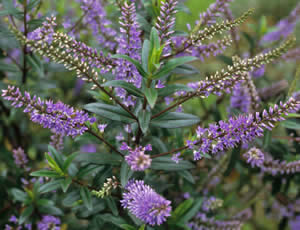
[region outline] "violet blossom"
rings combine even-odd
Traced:
[[[147,224],[152,225],[160,225],[165,222],[167,217],[171,215],[171,205],[170,207],[171,202],[155,192],[149,185],[144,184],[144,181],[140,180],[131,180],[127,184],[123,193],[123,198],[121,202],[122,207],[126,208],[134,215],[141,220]]]

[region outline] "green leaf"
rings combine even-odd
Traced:
[[[201,72],[198,69],[191,65],[187,64],[183,64],[183,65],[177,67],[171,72],[176,74],[191,75],[198,74]]]
[[[300,130],[300,124],[297,120],[291,119],[289,120],[287,120],[280,123],[282,126],[289,129]]]
[[[41,193],[45,193],[56,190],[62,186],[60,185],[61,183],[64,179],[56,179],[54,180],[53,180],[40,186],[39,191]]]
[[[63,175],[64,174],[60,167],[54,159],[47,153],[45,153],[45,158],[47,159],[48,163],[49,166],[56,172],[61,175]]]
[[[165,97],[174,93],[178,91],[183,91],[190,92],[194,91],[193,89],[185,85],[181,84],[171,84],[173,85],[168,85],[165,87],[161,89],[158,89],[158,95],[164,97]]]
[[[184,178],[188,181],[193,184],[195,184],[195,181],[193,176],[189,171],[185,170],[183,171],[178,171],[178,173],[180,176]]]
[[[76,159],[77,161],[82,162],[86,162],[99,165],[105,165],[105,164],[109,165],[113,165],[117,166],[121,164],[122,160],[122,158],[120,155],[114,154],[102,153],[96,152],[98,153],[80,153]]]
[[[78,190],[70,192],[67,193],[65,198],[62,201],[62,205],[67,207],[71,207],[77,202],[78,202],[79,199],[80,201],[80,195],[78,191]]]
[[[70,165],[74,159],[78,156],[78,152],[76,152],[68,156],[66,160],[65,160],[63,164],[63,168],[62,168],[65,173],[67,173],[67,171]]]
[[[172,157],[163,156],[165,157],[161,157],[155,158],[153,159],[151,165],[151,169],[157,170],[172,171],[188,170],[189,169],[195,168],[195,167],[191,162],[184,160],[178,161],[180,162],[176,164],[171,158]]]
[[[101,171],[103,170],[105,166],[93,165],[94,164],[89,164],[81,167],[80,168],[76,176],[76,177],[80,178],[84,178],[84,177],[97,171]]]
[[[264,130],[263,143],[263,149],[266,150],[268,150],[266,149],[270,146],[272,139],[272,131],[268,130]]]
[[[39,170],[31,173],[30,175],[32,176],[41,177],[45,177],[56,178],[61,177],[61,175],[55,171],[52,171],[44,169],[43,170]]]
[[[31,215],[33,212],[34,208],[31,204],[30,206],[26,207],[23,211],[20,217],[19,216],[19,220],[18,222],[20,225],[24,223]]]
[[[139,61],[132,58],[126,55],[118,54],[114,54],[116,55],[112,55],[111,58],[122,59],[126,60],[133,64],[137,69],[139,73],[140,73],[142,77],[147,77],[148,74],[145,71],[142,66],[139,62]]]
[[[130,170],[129,166],[125,160],[122,163],[121,167],[120,172],[121,183],[122,187],[125,187],[129,179],[133,174],[133,171]]]
[[[81,187],[80,190],[80,195],[82,199],[84,204],[89,211],[91,211],[93,209],[93,205],[91,195],[89,191],[86,187]]]
[[[140,226],[139,230],[145,230],[146,225],[144,224],[141,226]]]
[[[114,199],[112,197],[108,197],[105,199],[107,204],[109,208],[112,212],[114,216],[118,216],[119,214],[117,206]]]
[[[160,46],[160,39],[158,33],[158,32],[155,27],[152,27],[150,35],[150,51],[153,51],[153,49],[158,49]]]
[[[55,204],[52,200],[44,199],[40,199],[37,201],[37,205],[40,206],[53,206]]]
[[[141,129],[144,134],[146,133],[149,127],[151,116],[151,112],[142,109],[138,114],[138,118]]]
[[[180,224],[186,224],[189,220],[195,216],[201,207],[203,200],[203,198],[198,198],[200,199],[197,199],[194,203],[193,207],[189,209],[189,210],[186,214],[181,217],[182,218],[177,219],[179,225]]]
[[[0,62],[0,70],[10,72],[20,72],[20,69],[16,66],[18,65],[5,63]]]
[[[143,44],[142,51],[141,60],[143,69],[146,70],[148,70],[148,62],[150,50],[150,42],[149,40],[145,40]]]
[[[64,193],[67,191],[72,181],[72,178],[70,177],[66,178],[61,182],[61,187]]]
[[[28,198],[28,195],[23,191],[19,189],[14,188],[10,190],[12,191],[11,192],[15,200],[23,202]]]
[[[9,0],[2,0],[2,3],[4,8],[8,13],[8,14],[12,15],[17,18],[19,19],[23,19],[23,14],[24,16],[23,12],[20,11],[14,6],[13,1]]]
[[[122,80],[111,80],[113,81],[109,81],[103,84],[102,85],[102,86],[107,87],[111,86],[114,87],[119,87],[124,89],[131,94],[138,97],[143,97],[143,93],[137,88],[134,85]]]
[[[91,103],[84,106],[85,109],[102,117],[112,120],[128,123],[132,123],[136,121],[131,117],[132,116],[128,113],[122,108],[116,106],[104,104],[102,103]]]
[[[61,154],[58,152],[57,151],[52,145],[48,145],[48,151],[50,154],[50,155],[55,161],[61,170],[63,167],[63,159],[62,154]]]
[[[121,228],[125,230],[136,230],[136,228],[134,226],[126,224],[124,224],[120,225]]]
[[[101,216],[98,216],[105,222],[109,222],[115,225],[116,226],[120,227],[122,225],[126,224],[126,222],[123,218],[114,216],[113,215],[109,213],[104,213],[106,214],[101,214]]]
[[[199,117],[194,115],[190,114],[175,112],[171,112],[163,115],[152,120],[150,124],[156,127],[163,128],[178,128],[191,126],[195,124],[199,123],[200,119]]]
[[[44,214],[50,215],[54,215],[61,216],[64,214],[61,209],[58,208],[54,206],[43,206],[39,208],[39,211]]]
[[[145,92],[145,96],[151,108],[154,108],[154,106],[156,102],[158,95],[158,93],[156,89],[152,88],[146,88]]]
[[[153,79],[157,79],[162,77],[166,75],[176,68],[177,67],[186,63],[189,62],[193,61],[197,59],[196,57],[188,56],[183,56],[185,57],[180,57],[172,59],[165,64],[156,74],[155,72]]]
[[[172,213],[170,219],[169,218],[168,223],[172,224],[176,224],[176,223],[178,220],[180,218],[191,208],[194,202],[194,200],[193,199],[190,199],[186,200],[179,205]]]

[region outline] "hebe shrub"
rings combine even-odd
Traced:
[[[258,230],[260,224],[252,213],[264,208],[266,215],[261,219],[276,219],[271,227],[298,229],[299,223],[299,176],[300,166],[299,151],[299,114],[300,102],[296,84],[299,77],[299,69],[290,85],[286,80],[277,81],[264,88],[260,87],[269,68],[284,68],[286,61],[293,62],[299,58],[299,48],[295,48],[295,38],[292,34],[300,14],[300,4],[271,30],[264,27],[264,21],[259,25],[252,25],[259,35],[255,38],[248,32],[242,32],[237,29],[253,14],[253,8],[234,18],[229,7],[230,0],[218,0],[209,7],[192,26],[188,25],[186,32],[177,31],[175,25],[177,12],[186,10],[183,2],[174,0],[133,1],[121,0],[111,1],[77,0],[83,15],[77,18],[59,15],[40,16],[39,12],[44,2],[36,0],[11,1],[7,0],[1,2],[3,8],[1,33],[5,35],[0,43],[3,55],[0,66],[3,73],[1,108],[5,133],[5,153],[7,165],[14,165],[1,180],[5,189],[0,214],[4,217],[0,224],[6,229],[140,229],[240,229],[244,226]],[[204,73],[197,66],[210,56],[216,56],[225,63],[217,72]],[[79,77],[71,97],[65,83],[61,83],[63,90],[53,91],[53,82],[63,80],[68,75]],[[246,41],[251,45],[249,51],[242,46]],[[232,59],[223,54],[228,48]],[[273,217],[277,207],[279,219]],[[46,134],[35,123],[48,130]],[[71,105],[63,102],[68,97]],[[50,142],[45,150],[46,139]]]

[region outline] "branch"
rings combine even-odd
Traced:
[[[115,152],[122,156],[123,158],[123,154],[120,152],[112,145],[103,138],[102,137],[98,135],[90,129],[86,131],[91,134],[97,138],[101,141],[103,142],[108,146]]]

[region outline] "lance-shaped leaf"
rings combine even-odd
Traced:
[[[131,94],[138,97],[143,97],[143,93],[137,88],[134,85],[122,80],[111,80],[113,81],[109,81],[101,85],[105,87],[107,86],[118,87],[119,87],[124,89]]]
[[[159,157],[153,159],[151,165],[151,169],[159,170],[172,171],[188,170],[189,169],[195,168],[194,164],[191,163],[191,162],[184,160],[179,161],[179,163],[175,163],[171,158],[172,157]]]
[[[166,87],[159,89],[158,88],[158,92],[159,96],[160,96],[164,97],[172,94],[179,91],[183,91],[190,92],[194,91],[193,89],[185,85],[181,84],[173,84],[171,85],[167,85]]]
[[[132,123],[136,121],[131,117],[131,115],[121,108],[116,106],[104,104],[102,103],[91,103],[84,106],[85,109],[102,117],[112,120],[128,123]]]
[[[144,134],[146,133],[149,127],[151,116],[151,112],[142,109],[138,114],[138,118],[140,126],[141,129]]]
[[[77,156],[76,160],[80,162],[84,162],[101,165],[106,165],[104,164],[111,165],[120,165],[122,161],[122,157],[121,156],[116,154],[101,153],[97,152],[99,153],[81,153]]]
[[[155,72],[153,79],[158,79],[166,75],[176,68],[177,67],[186,63],[189,62],[193,61],[197,59],[196,57],[188,56],[183,56],[185,57],[180,57],[172,59],[165,64],[156,74]]]
[[[92,198],[90,193],[88,189],[89,188],[83,187],[81,187],[80,190],[80,195],[82,199],[84,204],[88,210],[92,210],[93,208]]]
[[[112,55],[111,58],[122,59],[126,60],[133,64],[137,69],[139,73],[140,73],[142,77],[147,77],[148,74],[146,72],[143,68],[141,64],[140,65],[139,61],[132,58],[126,55],[118,54],[114,54],[116,55]]]
[[[152,120],[150,124],[156,127],[165,128],[176,128],[187,127],[196,124],[200,121],[200,118],[197,116],[190,114],[175,112],[171,112],[166,114]]]
[[[151,108],[153,108],[156,102],[158,95],[158,93],[156,89],[152,88],[146,88],[145,92],[145,96]]]

